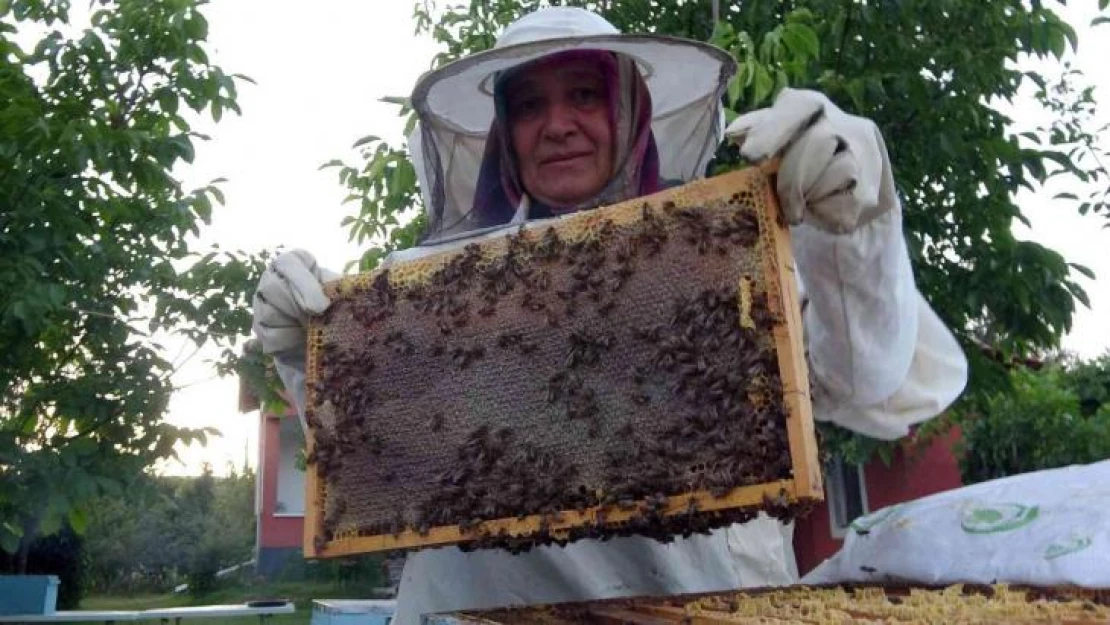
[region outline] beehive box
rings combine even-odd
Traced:
[[[307,415],[309,434],[305,552],[311,558],[451,544],[517,550],[587,537],[639,534],[666,540],[752,518],[759,509],[786,518],[822,494],[788,229],[780,222],[771,171],[752,167],[628,202],[532,225],[327,285],[334,305],[309,324]]]
[[[957,585],[944,588],[915,588],[904,586],[802,587],[655,598],[622,599],[434,615],[425,618],[426,625],[728,625],[815,624],[934,623],[938,625],[983,624],[1051,624],[1090,625],[1110,623],[1109,592],[1075,588],[1056,589]]]

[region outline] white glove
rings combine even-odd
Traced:
[[[887,149],[877,126],[871,120],[846,114],[820,92],[786,88],[778,95],[773,106],[748,113],[737,118],[725,129],[725,136],[738,144],[744,157],[752,162],[774,157],[782,157],[777,177],[777,189],[784,214],[791,225],[806,223],[831,233],[842,234],[854,231],[898,205]]]
[[[274,259],[261,278],[254,297],[253,314],[253,330],[261,343],[264,353],[271,354],[305,348],[306,328],[309,315],[323,313],[331,303],[322,288],[322,283],[338,278],[338,274],[318,265],[313,255],[303,250],[294,250],[281,254]]]

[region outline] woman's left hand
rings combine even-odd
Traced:
[[[752,162],[777,157],[782,158],[777,177],[777,191],[786,219],[793,225],[805,223],[835,234],[850,233],[898,205],[889,158],[881,133],[871,120],[846,114],[821,93],[787,88],[780,93],[771,107],[750,112],[735,119],[725,131],[725,136],[739,145],[743,156]]]

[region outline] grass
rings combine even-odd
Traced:
[[[121,596],[109,595],[89,596],[82,601],[80,610],[139,610],[219,604],[239,604],[258,599],[271,599],[278,598],[293,601],[297,611],[292,614],[275,615],[266,619],[266,625],[306,625],[311,621],[312,599],[361,599],[374,598],[371,593],[372,584],[361,582],[346,582],[342,583],[322,581],[276,582],[248,581],[244,580],[233,583],[201,596],[195,597],[185,593],[149,594]],[[237,618],[193,619],[183,622],[184,625],[252,625],[256,622],[247,616]]]

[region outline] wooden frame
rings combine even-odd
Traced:
[[[1090,625],[1109,623],[1110,608],[1104,591],[1077,587],[1040,588],[1017,585],[956,585],[944,587],[925,585],[864,585],[849,584],[842,586],[796,586],[776,589],[758,588],[704,594],[661,597],[622,598],[502,609],[463,611],[423,615],[428,625],[481,625],[590,623],[621,625],[733,625],[744,623],[837,623],[919,622],[942,619],[946,622],[1005,623],[1067,623],[1073,625]]]
[[[645,201],[660,203],[670,200],[680,205],[691,205],[699,201],[718,200],[743,184],[754,184],[762,190],[765,210],[759,214],[763,270],[766,281],[768,306],[777,320],[773,332],[787,416],[787,430],[792,469],[792,479],[732,489],[725,497],[712,497],[707,490],[670,497],[663,515],[677,514],[685,510],[692,495],[702,511],[760,506],[767,499],[790,503],[823,500],[822,476],[811,409],[808,371],[803,343],[801,312],[788,227],[783,220],[774,190],[775,162],[751,168],[695,182],[646,197],[567,218],[597,222],[601,217],[616,220],[638,214]],[[339,531],[333,539],[322,544],[317,538],[322,530],[327,486],[311,466],[307,468],[304,552],[308,558],[326,558],[373,552],[459,543],[472,536],[473,530],[464,535],[456,526],[433,527],[424,535],[410,529],[395,535],[360,536]],[[554,519],[533,515],[522,519],[510,518],[485,521],[475,529],[496,534],[502,530],[513,536],[532,534],[544,524],[557,539],[570,528],[597,521],[600,512],[607,524],[620,523],[634,514],[611,506],[600,506],[583,511],[562,511]],[[327,288],[331,294],[341,293],[350,280],[370,280],[372,273],[331,283]],[[317,364],[312,344],[320,328],[310,324],[308,368],[312,372]],[[307,437],[308,451],[312,450],[314,442],[311,430]],[[308,406],[313,404],[311,384],[308,390]]]

